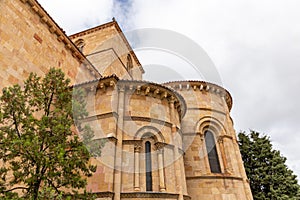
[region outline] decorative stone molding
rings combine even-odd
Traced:
[[[226,134],[226,130],[224,125],[219,119],[212,116],[205,116],[198,120],[198,121],[195,128],[200,134],[201,135],[202,135],[208,130],[212,131],[214,133],[215,137]]]
[[[157,150],[162,150],[165,146],[169,145],[168,144],[160,142],[156,142],[155,145]]]
[[[156,150],[162,150],[164,148],[168,148],[173,150],[177,148],[179,154],[184,155],[184,153],[185,153],[183,149],[172,144],[169,144],[161,142],[156,142],[155,144]]]
[[[184,200],[191,200],[191,197],[186,195],[183,195]]]
[[[140,152],[142,148],[142,145],[140,144],[136,145],[134,147],[134,152]]]
[[[126,193],[121,193],[121,198],[153,198],[170,199],[178,199],[179,195],[179,194],[166,193],[158,192],[130,192]]]
[[[121,92],[125,92],[125,87],[122,85],[117,85],[118,91]]]
[[[212,175],[196,176],[187,176],[186,178],[187,180],[196,179],[220,179],[235,180],[243,181],[243,178],[242,177],[227,175],[229,174],[212,174]]]
[[[97,198],[113,198],[114,196],[114,192],[106,191],[107,192],[104,192],[92,193],[95,194]]]
[[[98,138],[94,140],[98,140],[102,142],[103,140],[103,142],[107,142],[108,141],[113,143],[116,144],[117,140],[117,138],[113,136],[109,136],[109,137],[102,138]]]
[[[141,141],[145,139],[150,137],[155,142],[164,142],[165,140],[162,134],[159,129],[153,126],[144,126],[140,128],[136,131],[136,132],[134,136],[135,140],[141,140]]]
[[[107,140],[115,144],[117,143],[117,138],[113,136],[109,136],[111,137],[107,137]]]
[[[217,140],[217,141],[219,144],[223,143],[223,138],[222,137],[218,137]]]
[[[233,137],[230,135],[221,135],[220,134],[219,139],[223,141],[225,138],[232,140],[233,140]]]
[[[201,135],[201,132],[185,132],[181,134],[184,136],[192,136]]]
[[[232,106],[232,98],[229,92],[225,89],[220,86],[217,85],[212,83],[201,81],[175,81],[171,82],[168,82],[163,84],[163,85],[168,86],[176,90],[182,91],[183,90],[188,90],[192,87],[194,91],[209,92],[218,95],[222,98],[224,98],[228,107],[229,111],[231,110]]]
[[[71,86],[75,88],[79,87],[84,89],[88,92],[93,92],[97,89],[101,89],[106,90],[109,88],[110,88],[114,89],[116,86],[119,79],[115,74],[108,76],[97,79],[90,81],[85,82],[83,83],[77,84],[73,86]]]
[[[118,118],[118,113],[114,112],[107,112],[109,113],[104,113],[91,116],[86,117],[83,119],[79,120],[80,124],[81,123],[92,121],[99,119],[103,119],[113,117],[116,119]]]
[[[172,126],[173,125],[169,122],[157,119],[155,119],[147,117],[131,116],[124,116],[124,121],[138,121],[151,122],[156,123],[162,125],[164,125],[171,128]],[[178,127],[175,128],[179,129]]]
[[[191,108],[187,108],[187,110],[199,110],[206,111],[215,112],[226,116],[226,114],[227,116],[226,111],[223,111],[210,108],[200,107],[189,107]]]
[[[119,80],[117,85],[121,85],[125,86],[125,89],[132,92],[137,95],[143,95],[161,99],[161,100],[165,99],[169,102],[173,102],[174,100],[174,106],[177,110],[180,116],[180,120],[185,115],[186,109],[186,104],[184,99],[179,93],[172,89],[168,87],[155,83],[146,81],[128,80]]]
[[[123,140],[123,145],[134,145],[134,148],[138,148],[136,149],[141,148],[142,148],[142,140]]]

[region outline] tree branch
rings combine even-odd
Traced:
[[[54,188],[57,193],[59,193],[59,191],[57,187],[58,186],[55,186],[53,182],[51,182],[53,181],[48,178],[47,179],[49,184]]]
[[[8,190],[4,190],[3,193],[9,192],[19,189],[23,189],[27,190],[30,188],[26,187],[19,186],[19,187],[12,188]]]
[[[51,103],[53,99],[54,93],[52,92],[48,103],[47,107],[45,111],[46,116],[49,116],[50,112],[50,109]]]

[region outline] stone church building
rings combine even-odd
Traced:
[[[252,196],[239,150],[237,139],[230,113],[232,106],[232,98],[227,90],[217,85],[202,81],[178,81],[159,84],[143,80],[144,70],[135,53],[115,20],[99,26],[68,36],[64,32],[46,12],[36,0],[0,0],[0,76],[1,80],[0,89],[6,86],[23,82],[32,71],[42,76],[52,67],[61,68],[74,85],[84,88],[87,92],[87,107],[89,114],[83,123],[89,123],[95,132],[95,139],[105,141],[101,157],[93,158],[91,162],[97,165],[97,171],[88,181],[87,190],[97,194],[100,200],[127,200],[131,199],[172,200],[251,200]]]

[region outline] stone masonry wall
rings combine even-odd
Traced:
[[[39,12],[40,8],[36,7],[32,9],[30,5],[19,0],[12,1],[10,0],[2,0],[0,4],[0,78],[1,80],[0,89],[6,86],[18,83],[21,84],[28,76],[30,72],[35,72],[40,76],[46,73],[50,67],[61,68],[72,81],[72,83],[76,83],[90,80],[95,78],[81,63],[78,58],[74,57],[69,49],[67,49],[64,43],[58,40],[57,35],[51,33],[48,26],[42,22],[41,17],[34,10],[35,9]]]
[[[187,182],[187,187],[188,193],[193,199],[202,200],[210,199],[225,200],[251,200],[252,198],[248,181],[245,172],[240,154],[236,136],[231,119],[229,114],[232,103],[231,98],[228,92],[220,87],[209,83],[193,81],[189,82],[173,82],[166,84],[179,92],[185,99],[187,106],[187,112],[182,121],[182,127],[183,141],[185,152],[184,161],[184,165]],[[212,173],[210,169],[204,136],[205,130],[210,130],[214,135],[215,143],[221,170],[221,173]]]
[[[83,52],[86,56],[104,76],[108,76],[114,73],[117,73],[119,78],[126,79],[142,80],[142,72],[139,67],[137,62],[133,56],[134,53],[130,51],[126,44],[122,38],[122,34],[117,30],[118,26],[115,21],[94,28],[78,33],[74,35],[70,36],[75,43],[80,40],[83,40],[84,45],[82,49]],[[130,55],[132,62],[132,69],[128,69],[128,65],[127,56]],[[108,69],[112,67],[112,70]]]

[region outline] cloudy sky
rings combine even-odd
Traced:
[[[233,97],[234,103],[232,114],[236,131],[253,129],[269,135],[275,147],[280,150],[282,154],[288,158],[288,165],[297,174],[299,180],[300,172],[300,128],[299,124],[300,118],[300,96],[299,92],[300,80],[300,0],[254,0],[250,1],[240,0],[140,0],[87,0],[83,1],[65,0],[38,0],[42,5],[56,21],[69,35],[80,31],[110,21],[114,16],[124,32],[146,28],[165,29],[184,36],[198,45],[204,50],[214,64],[221,78],[221,85],[228,89]],[[164,55],[165,59],[173,62],[159,63],[163,60],[153,61],[153,57],[160,57],[157,51],[144,51],[137,54],[146,71],[145,79],[151,74],[151,61],[153,65],[152,70],[159,66],[170,67],[174,64],[182,68],[186,67],[182,61],[174,62],[177,58],[171,55]],[[189,78],[187,74],[185,78]]]

